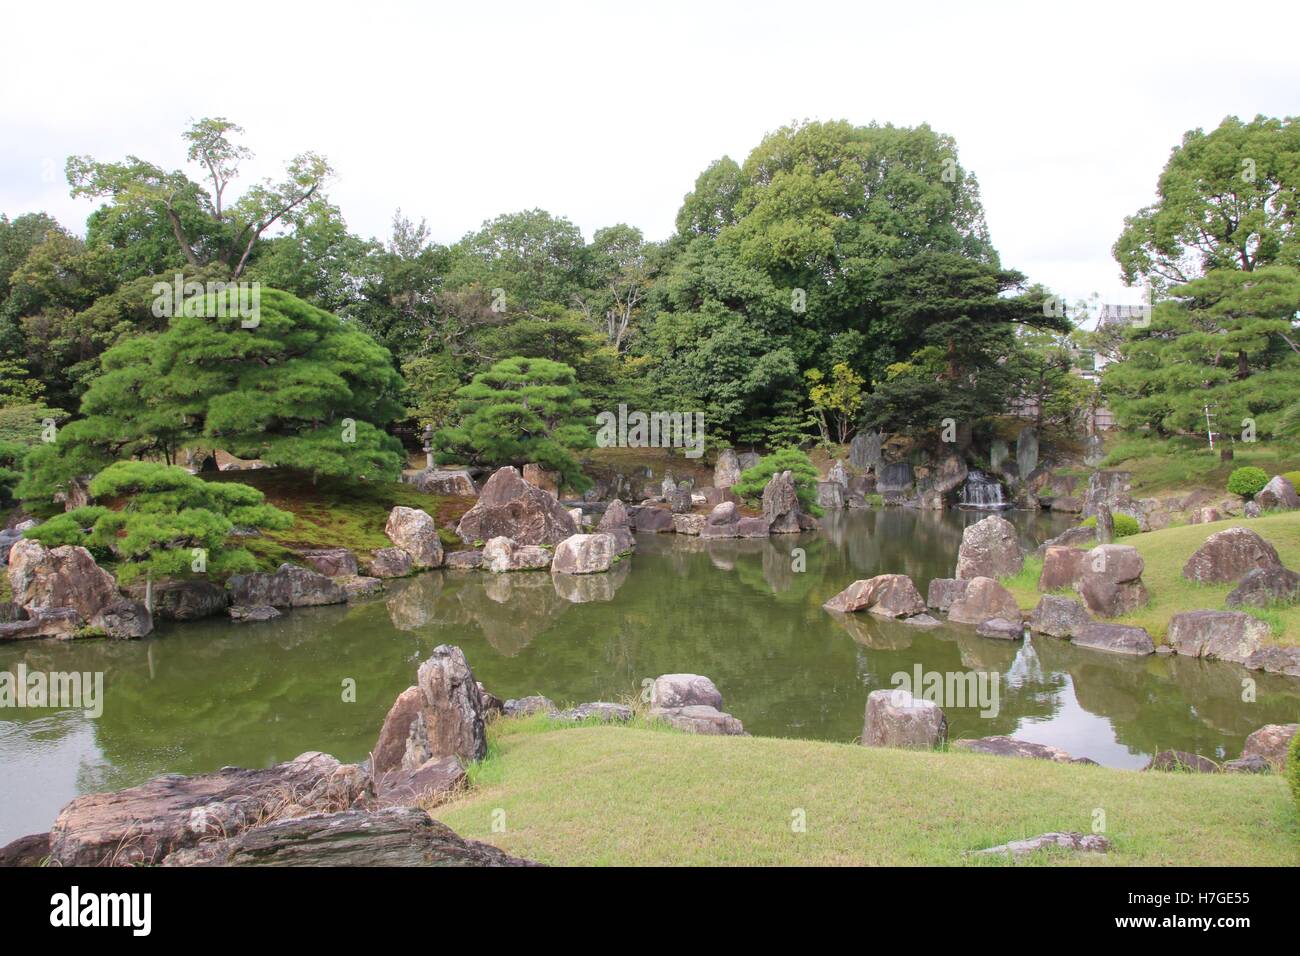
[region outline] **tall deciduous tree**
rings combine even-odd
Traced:
[[[1126,283],[1144,279],[1157,290],[1186,283],[1214,269],[1235,269],[1248,272],[1270,264],[1300,265],[1300,236],[1295,228],[1300,211],[1300,120],[1259,117],[1247,123],[1231,115],[1209,134],[1200,129],[1188,131],[1173,152],[1158,180],[1156,202],[1128,217],[1113,250]]]

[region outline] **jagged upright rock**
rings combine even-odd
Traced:
[[[377,778],[396,769],[412,770],[432,759],[455,756],[464,761],[481,760],[487,751],[484,708],[479,687],[461,649],[450,645],[439,645],[419,668],[416,685],[398,696],[387,716],[372,754],[372,774]]]
[[[859,432],[850,443],[850,462],[857,468],[861,470],[873,469],[878,471],[882,463],[882,453],[883,435],[877,431]]]
[[[519,545],[555,545],[579,531],[569,512],[555,497],[525,481],[513,466],[504,466],[496,471],[484,485],[477,502],[461,519],[456,532],[468,542],[483,541],[502,536],[510,538]]]
[[[612,536],[617,553],[624,553],[635,548],[635,539],[632,533],[629,516],[626,507],[620,499],[616,498],[610,502],[596,527],[596,532],[608,534]]]
[[[955,574],[958,579],[971,579],[977,577],[988,577],[995,578],[1018,573],[1023,568],[1024,556],[1015,527],[1008,521],[998,516],[990,516],[964,528]]]
[[[395,546],[409,553],[415,568],[434,568],[440,566],[443,560],[443,550],[435,522],[424,510],[398,506],[392,509],[385,527],[385,533]]]
[[[741,468],[736,451],[729,447],[722,450],[719,454],[715,465],[713,487],[720,489],[726,489],[732,487],[740,480]]]

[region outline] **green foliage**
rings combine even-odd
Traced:
[[[804,375],[810,385],[809,399],[817,418],[823,441],[843,444],[851,438],[858,415],[862,407],[864,379],[853,371],[846,362],[838,362],[834,364],[829,380],[819,369],[809,369]]]
[[[1283,473],[1282,477],[1289,481],[1292,485],[1300,489],[1300,470],[1296,470]]]
[[[80,545],[120,562],[116,575],[123,584],[147,572],[156,577],[177,576],[200,570],[219,577],[257,569],[255,557],[241,544],[231,544],[227,538],[235,527],[275,530],[289,527],[292,516],[265,503],[263,493],[244,484],[205,481],[178,467],[135,461],[112,464],[93,479],[88,489],[95,498],[125,501],[118,511],[99,505],[84,507],[56,516],[25,533],[49,547],[70,544]]]
[[[757,465],[743,471],[738,482],[732,487],[735,493],[751,503],[760,501],[765,487],[773,475],[787,470],[791,472],[800,506],[804,512],[820,517],[824,512],[817,503],[816,485],[820,480],[820,474],[805,452],[796,447],[784,447],[776,450],[761,459]]]
[[[1231,115],[1209,134],[1197,128],[1186,133],[1159,177],[1156,202],[1129,217],[1113,251],[1127,283],[1143,277],[1156,289],[1185,283],[1203,273],[1224,268],[1249,272],[1273,263],[1300,265],[1300,238],[1294,229],[1300,185],[1300,119],[1258,117],[1247,123]]]
[[[234,292],[204,297],[194,314],[175,314],[165,332],[128,338],[102,355],[103,373],[81,399],[81,418],[60,429],[57,443],[37,448],[28,459],[28,472],[18,492],[26,497],[47,496],[76,475],[94,473],[118,458],[154,456],[171,464],[184,448],[217,449],[312,474],[374,478],[397,477],[403,461],[400,444],[378,428],[398,416],[401,381],[386,350],[365,333],[284,292],[262,289],[256,327],[244,328]]]
[[[1269,480],[1269,475],[1262,469],[1253,465],[1234,469],[1227,482],[1227,490],[1244,498],[1251,498],[1261,490]]]
[[[565,484],[580,491],[590,486],[590,481],[583,476],[573,451],[594,446],[591,422],[591,403],[581,395],[573,368],[551,360],[514,357],[495,362],[490,369],[475,376],[472,382],[457,391],[457,426],[441,430],[435,439],[441,460],[450,461],[465,458],[493,466],[534,462],[560,474]]]
[[[1112,515],[1112,521],[1114,532],[1116,538],[1140,534],[1140,526],[1137,520],[1129,515],[1115,511]],[[1095,528],[1097,524],[1097,516],[1092,516],[1081,522],[1080,527],[1089,528]]]
[[[1205,433],[1205,408],[1208,403],[1216,426],[1234,431],[1249,425],[1260,438],[1286,433],[1285,414],[1300,392],[1300,357],[1290,345],[1296,340],[1293,317],[1300,308],[1300,271],[1275,265],[1252,272],[1223,269],[1210,272],[1205,277],[1170,290],[1171,299],[1156,304],[1148,325],[1128,328],[1120,344],[1120,359],[1105,368],[1103,390],[1121,425],[1131,429],[1148,427],[1160,435]]]
[[[1017,328],[1065,333],[1069,324],[1045,308],[1046,292],[1040,288],[1025,289],[1023,274],[950,253],[925,253],[885,268],[886,308],[892,320],[891,335],[901,360],[888,366],[865,406],[867,422],[887,432],[937,430],[945,417],[972,426],[1004,413],[1012,399],[1024,394],[1023,383],[1033,375],[1015,357],[1018,353]]]

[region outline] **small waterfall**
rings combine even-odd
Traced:
[[[959,506],[987,510],[1005,509],[1010,506],[1004,497],[1002,485],[998,480],[977,469],[969,470],[968,476],[959,493]]]

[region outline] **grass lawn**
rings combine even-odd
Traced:
[[[493,722],[489,758],[471,770],[472,788],[430,812],[464,836],[490,842],[512,853],[553,865],[850,865],[873,864],[1005,865],[1007,861],[964,857],[962,853],[1053,830],[1091,831],[1096,810],[1105,813],[1105,833],[1115,844],[1109,856],[1039,853],[1031,862],[1094,865],[1300,865],[1296,807],[1281,776],[1146,773],[954,752],[919,752],[787,739],[708,737],[650,728],[643,724],[557,729],[543,717]],[[791,830],[798,810],[806,816],[806,833]],[[503,832],[493,832],[493,818],[504,821]]]
[[[376,549],[392,546],[383,529],[392,508],[398,505],[423,509],[435,518],[445,547],[460,547],[459,539],[444,526],[455,521],[474,504],[474,499],[426,494],[405,483],[321,480],[314,484],[307,478],[276,469],[258,469],[209,475],[212,480],[244,483],[263,491],[269,503],[294,515],[294,524],[286,530],[265,532],[262,538],[246,539],[246,545],[268,570],[292,559],[295,550],[344,546],[363,556]]]
[[[1206,441],[1198,439],[1177,439],[1161,440],[1115,432],[1107,444],[1108,455],[1102,467],[1133,472],[1132,493],[1135,497],[1155,496],[1161,493],[1204,488],[1225,494],[1228,478],[1235,469],[1247,466],[1260,466],[1269,476],[1300,470],[1300,446],[1287,442],[1233,443],[1234,458],[1227,462],[1220,460],[1220,446],[1210,452]]]
[[[1152,599],[1147,607],[1115,619],[1116,622],[1144,627],[1158,643],[1163,638],[1170,618],[1178,612],[1202,609],[1226,609],[1225,599],[1235,584],[1201,585],[1183,579],[1181,571],[1188,558],[1211,534],[1232,527],[1246,527],[1258,533],[1276,548],[1284,564],[1291,569],[1300,569],[1300,511],[1268,514],[1256,519],[1231,519],[1213,523],[1175,527],[1118,539],[1117,543],[1135,545],[1145,561],[1143,578]],[[1263,610],[1247,609],[1271,625],[1274,638],[1281,644],[1300,644],[1300,603]],[[1003,580],[1026,611],[1036,605],[1041,595],[1036,588],[1042,560],[1030,558],[1021,574]]]

